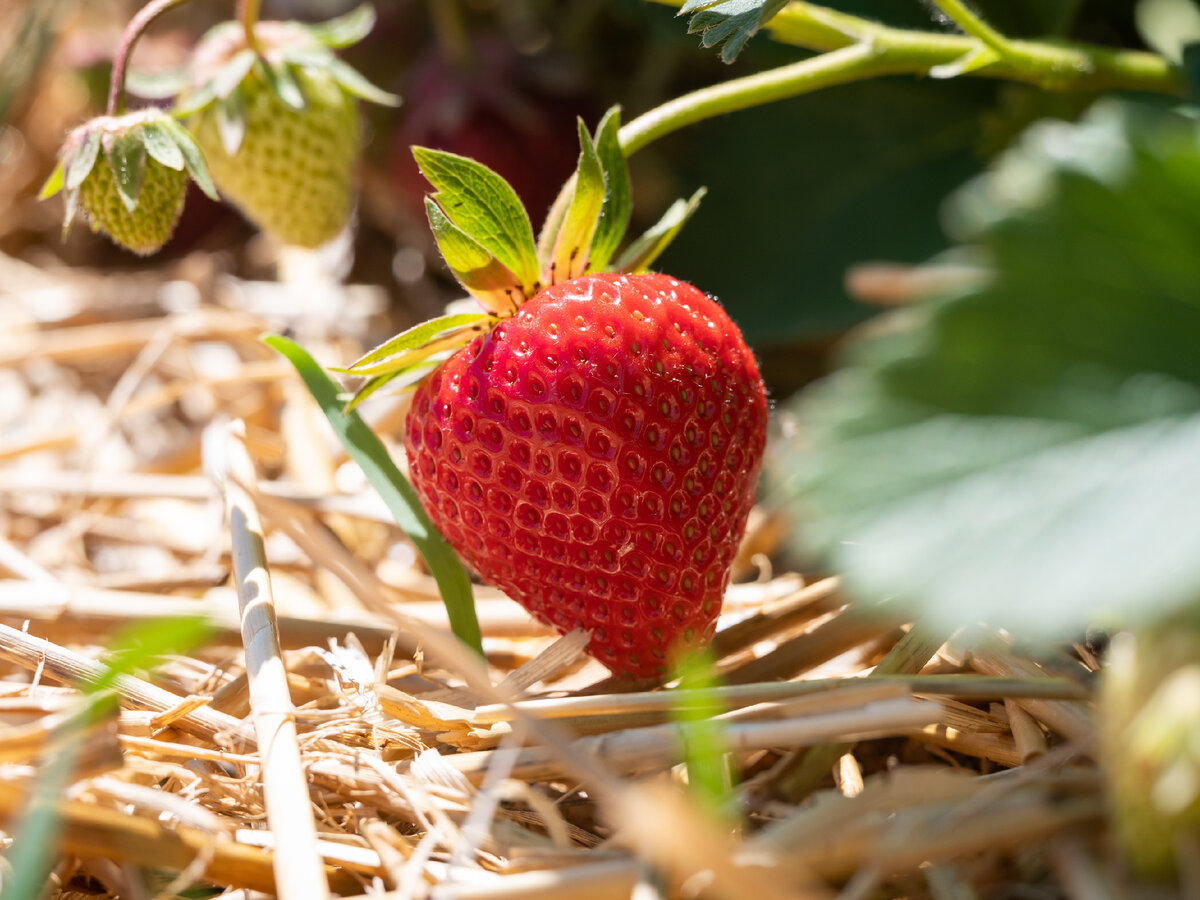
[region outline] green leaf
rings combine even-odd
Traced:
[[[355,411],[344,412],[340,403],[338,387],[303,348],[282,336],[269,336],[264,341],[289,360],[298,372],[349,455],[363,470],[368,480],[387,505],[399,526],[413,542],[436,580],[454,633],[464,643],[482,656],[481,636],[475,612],[470,582],[455,553],[435,529],[422,508],[413,489],[389,457],[382,443]]]
[[[595,142],[596,148],[605,176],[605,194],[603,207],[592,245],[590,256],[590,265],[593,270],[603,270],[612,258],[627,229],[631,213],[631,192],[626,157],[620,146],[618,135],[620,127],[620,107],[613,106],[605,115],[597,128]]]
[[[219,100],[227,98],[239,88],[253,67],[258,57],[254,50],[247,48],[238,52],[223,65],[211,79],[210,84],[214,97]]]
[[[393,337],[362,356],[343,371],[347,374],[355,375],[380,373],[364,371],[366,367],[381,363],[394,361],[408,352],[422,348],[431,341],[449,332],[491,321],[493,317],[483,313],[465,313],[439,317],[419,324]]]
[[[335,57],[331,57],[327,65],[327,69],[341,87],[354,96],[366,101],[386,106],[395,107],[401,105],[401,98],[397,95],[386,91],[376,86],[350,65]]]
[[[214,107],[215,120],[222,148],[228,156],[236,156],[244,140],[246,129],[246,115],[245,96],[242,90],[236,89],[228,95],[217,100]]]
[[[1026,634],[1062,636],[1092,623],[1121,627],[1152,623],[1200,598],[1200,465],[1200,358],[1194,338],[1200,331],[1200,132],[1192,118],[1146,107],[1104,103],[1078,125],[1039,124],[987,174],[955,198],[950,221],[991,267],[991,279],[904,311],[891,328],[858,346],[849,366],[806,397],[799,408],[806,450],[778,445],[770,469],[775,485],[798,505],[811,544],[862,600],[921,611],[948,627],[982,619]]]
[[[182,171],[186,165],[182,152],[169,133],[166,127],[157,122],[151,121],[144,125],[140,130],[142,139],[149,156],[168,168],[178,171]]]
[[[491,312],[498,314],[513,311],[524,294],[519,278],[483,246],[450,221],[438,204],[428,197],[425,201],[428,220],[440,253],[459,282]]]
[[[182,152],[188,173],[204,193],[213,200],[220,200],[214,185],[202,152],[192,135],[174,119],[167,119],[161,124]]]
[[[485,249],[516,275],[521,285],[527,289],[538,281],[538,261],[530,221],[515,191],[502,177],[482,164],[456,154],[414,146],[413,154],[422,172],[437,190],[433,197],[454,225]]]
[[[63,189],[64,185],[64,168],[62,156],[57,161],[53,170],[40,190],[38,196],[38,200],[44,200],[53,196]]]
[[[303,112],[307,106],[307,102],[298,82],[286,61],[276,64],[267,63],[259,59],[255,59],[255,69],[273,92],[277,95],[286,106],[296,112]]]
[[[65,186],[67,190],[72,191],[78,189],[92,170],[99,154],[100,148],[100,131],[94,128],[89,131],[81,144],[76,149],[68,147],[64,157],[65,179]]]
[[[571,199],[553,242],[550,259],[543,280],[551,284],[567,281],[583,273],[588,266],[590,249],[605,199],[605,183],[604,172],[594,144],[581,118],[577,124],[581,149]]]
[[[322,45],[332,48],[344,48],[358,43],[370,33],[376,22],[376,14],[372,4],[365,3],[343,15],[319,24],[305,26],[307,31]]]
[[[118,193],[125,207],[131,212],[136,208],[145,172],[146,158],[146,149],[140,133],[141,129],[133,129],[114,135],[106,156],[114,175]]]
[[[618,271],[634,273],[645,271],[670,243],[695,211],[706,192],[705,188],[701,187],[686,201],[681,199],[672,204],[657,223],[629,246],[615,264]]]
[[[688,27],[689,33],[700,33],[702,46],[708,48],[725,43],[720,55],[724,63],[733,63],[751,37],[788,4],[789,0],[709,0],[690,0],[680,8],[679,15],[693,14]]]

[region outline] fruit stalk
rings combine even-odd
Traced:
[[[263,48],[255,32],[255,26],[258,20],[261,6],[261,0],[238,0],[237,11],[237,18],[244,30],[246,45],[260,58],[263,54]]]
[[[189,0],[153,0],[141,9],[127,25],[113,62],[107,106],[107,115],[114,116],[122,114],[125,110],[124,84],[129,59],[136,44],[149,25],[165,12]]]
[[[792,2],[765,26],[776,40],[821,54],[786,66],[703,88],[676,98],[628,123],[621,129],[620,142],[627,155],[674,131],[708,118],[829,87],[882,75],[911,74],[944,78],[968,75],[1030,83],[1048,91],[1135,90],[1179,96],[1184,90],[1179,70],[1157,53],[1125,51],[1078,43],[1053,43],[1007,39],[972,16],[972,32],[985,28],[988,40],[977,34],[951,34],[894,28],[809,3]],[[654,0],[667,5],[679,7],[682,0]],[[950,9],[961,12],[961,4],[948,2]]]

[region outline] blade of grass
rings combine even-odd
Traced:
[[[148,621],[126,630],[113,641],[105,667],[97,678],[80,684],[83,695],[79,709],[60,726],[55,744],[57,748],[40,767],[29,803],[12,833],[17,836],[9,857],[10,871],[0,888],[2,900],[36,900],[43,892],[54,859],[60,825],[58,802],[65,792],[83,747],[80,737],[89,726],[117,713],[117,699],[110,689],[119,677],[149,665],[164,654],[184,652],[202,643],[212,632],[212,626],[199,616]]]
[[[296,369],[349,455],[361,467],[370,483],[387,505],[399,526],[413,542],[435,578],[445,605],[453,633],[464,643],[482,656],[481,634],[477,619],[469,580],[456,554],[435,529],[422,508],[413,488],[391,459],[381,441],[355,411],[345,412],[339,398],[340,388],[302,347],[282,336],[268,336],[265,342],[288,359]]]

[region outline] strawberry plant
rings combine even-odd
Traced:
[[[960,0],[937,0],[948,31],[898,28],[800,1],[688,0],[679,5],[702,42],[731,63],[759,30],[813,55],[677,97],[621,126],[615,107],[592,132],[580,123],[578,164],[537,232],[512,186],[488,167],[457,154],[416,146],[412,155],[431,189],[423,205],[448,271],[477,303],[402,332],[336,373],[359,380],[349,399],[300,347],[278,337],[270,341],[296,365],[342,441],[418,548],[438,583],[458,637],[482,650],[463,561],[557,631],[586,630],[591,654],[619,677],[662,680],[674,661],[711,639],[765,458],[771,497],[794,515],[796,549],[842,576],[854,604],[945,633],[982,621],[1017,638],[1067,640],[1095,625],[1116,633],[1101,695],[1102,745],[1117,833],[1133,866],[1150,875],[1168,875],[1200,830],[1197,596],[1200,588],[1194,508],[1200,501],[1200,365],[1193,346],[1199,329],[1200,135],[1193,105],[1177,106],[1190,73],[1157,53],[1006,37]],[[650,269],[696,209],[704,188],[672,205],[649,232],[622,247],[632,204],[626,158],[673,131],[713,117],[848,83],[892,75],[999,79],[1057,92],[1141,91],[1172,99],[1098,102],[1078,123],[1037,123],[949,203],[947,221],[969,271],[944,290],[928,291],[850,346],[841,369],[789,404],[782,438],[767,448],[767,394],[751,349],[736,326],[739,297],[726,310],[699,287]],[[359,134],[355,97],[391,103],[333,55],[371,27],[365,14],[323,27],[258,22],[253,0],[197,49],[190,88],[173,113],[122,110],[123,59],[149,21],[174,3],[160,0],[133,23],[114,72],[109,114],[72,132],[45,193],[65,191],[69,220],[79,206],[94,226],[141,254],[163,245],[180,211],[187,174],[207,188],[209,161],[217,187],[253,220],[285,242],[315,247],[343,230],[351,210]],[[407,479],[355,408],[384,389],[413,393],[403,430]]]

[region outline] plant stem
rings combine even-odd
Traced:
[[[845,83],[883,75],[906,74],[929,76],[936,68],[945,73],[967,57],[985,54],[999,58],[977,68],[962,66],[961,74],[1024,82],[1053,91],[1096,91],[1120,89],[1179,95],[1183,90],[1178,70],[1156,53],[1124,51],[1077,43],[1048,43],[1006,39],[982,22],[958,0],[939,0],[939,4],[966,30],[969,23],[972,33],[957,35],[893,28],[806,2],[793,2],[766,25],[775,39],[821,54],[789,65],[707,87],[679,97],[636,118],[620,130],[621,145],[627,155],[684,126],[719,115]],[[654,0],[665,5],[680,6],[683,0]]]
[[[124,83],[129,60],[136,44],[149,25],[163,13],[172,8],[188,1],[186,0],[153,0],[140,10],[127,25],[113,62],[106,113],[110,116],[124,114],[125,108]]]
[[[261,0],[238,0],[237,11],[237,18],[242,24],[245,36],[246,46],[258,56],[262,56],[262,47],[255,32],[255,26],[258,21],[261,4]]]
[[[968,35],[975,38],[995,51],[1002,56],[1009,55],[1010,46],[1008,41],[983,20],[961,0],[934,0],[937,6]]]

